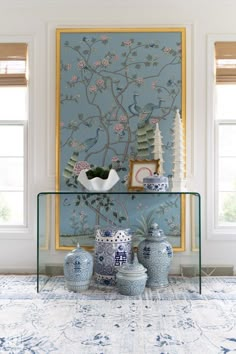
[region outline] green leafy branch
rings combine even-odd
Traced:
[[[79,206],[82,202],[93,211],[97,215],[97,219],[101,219],[110,224],[115,225],[118,223],[121,224],[121,223],[126,221],[127,220],[127,216],[123,214],[122,216],[122,208],[113,209],[117,206],[117,200],[115,204],[114,200],[108,195],[106,194],[87,194],[85,195],[78,195],[76,201],[75,206]],[[108,213],[112,213],[111,217],[108,216]]]
[[[171,209],[174,208],[178,208],[178,204],[180,199],[180,197],[177,197],[174,201],[170,200],[172,201],[167,201],[161,204],[156,211],[156,214],[161,215],[163,215]]]

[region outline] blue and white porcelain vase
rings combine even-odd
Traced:
[[[151,288],[164,287],[168,286],[168,275],[173,256],[173,250],[171,245],[168,241],[163,231],[159,228],[158,224],[154,223],[149,229],[148,234],[145,240],[141,241],[138,247],[137,255],[139,261],[147,270],[148,278],[146,286]]]
[[[145,191],[150,192],[165,192],[167,191],[169,186],[168,182],[168,178],[163,176],[158,175],[158,174],[155,173],[151,176],[150,176],[143,178],[143,184]]]
[[[141,295],[144,291],[147,279],[146,269],[143,266],[143,265],[138,262],[137,255],[135,254],[133,262],[130,264],[126,264],[119,268],[119,269],[116,275],[117,285],[118,290],[122,295],[131,296],[136,296]]]
[[[67,288],[71,291],[78,292],[83,291],[88,289],[93,273],[93,255],[81,248],[78,242],[77,248],[73,250],[65,256],[64,265],[64,272],[65,280]]]
[[[99,225],[95,230],[95,243],[94,266],[94,276],[97,283],[104,285],[116,285],[116,274],[119,267],[127,263],[131,263],[132,259],[132,237],[130,229],[122,229],[114,227],[107,227],[101,228]]]

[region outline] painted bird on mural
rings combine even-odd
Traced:
[[[137,102],[137,98],[136,97],[140,95],[136,93],[134,93],[133,98],[133,102],[132,104],[128,106],[128,108],[130,112],[133,116],[138,115],[139,115],[140,112],[141,114],[141,108],[142,107],[138,106]]]
[[[158,104],[150,103],[145,104],[143,107],[139,106],[137,102],[137,96],[140,96],[136,93],[134,93],[133,98],[133,102],[132,104],[128,106],[128,108],[130,112],[133,116],[137,116],[141,117],[144,116],[144,120],[143,121],[144,123],[148,121],[150,117],[151,117],[154,110],[160,108],[162,100],[160,99]]]
[[[86,139],[81,145],[84,147],[84,151],[86,152],[90,149],[98,142],[99,132],[104,130],[102,128],[98,127],[96,131],[96,135],[94,137]]]

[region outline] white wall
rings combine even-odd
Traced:
[[[31,191],[29,198],[31,212],[30,217],[29,229],[24,233],[0,235],[0,271],[35,271],[36,267],[36,196],[39,191],[51,190],[55,189],[55,27],[62,27],[141,27],[186,26],[187,30],[187,114],[188,174],[191,179],[192,188],[202,194],[202,259],[204,264],[234,264],[236,269],[236,259],[234,250],[236,246],[236,236],[234,241],[216,241],[207,239],[206,230],[207,217],[205,204],[206,180],[206,134],[207,112],[206,72],[207,60],[207,34],[228,34],[236,33],[235,15],[236,11],[236,0],[130,0],[86,0],[0,0],[0,41],[12,40],[15,36],[29,41],[32,61],[30,83],[31,95],[30,118],[30,129],[34,132],[30,147],[30,163],[32,173],[30,187]],[[185,262],[185,254],[178,257]],[[55,253],[51,259],[56,259]]]

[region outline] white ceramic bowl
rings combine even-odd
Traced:
[[[88,170],[82,170],[79,175],[77,179],[87,190],[95,192],[105,192],[109,190],[119,181],[119,177],[117,173],[114,169],[110,169],[109,175],[107,179],[102,179],[98,177],[96,177],[92,179],[88,179],[86,172]]]

